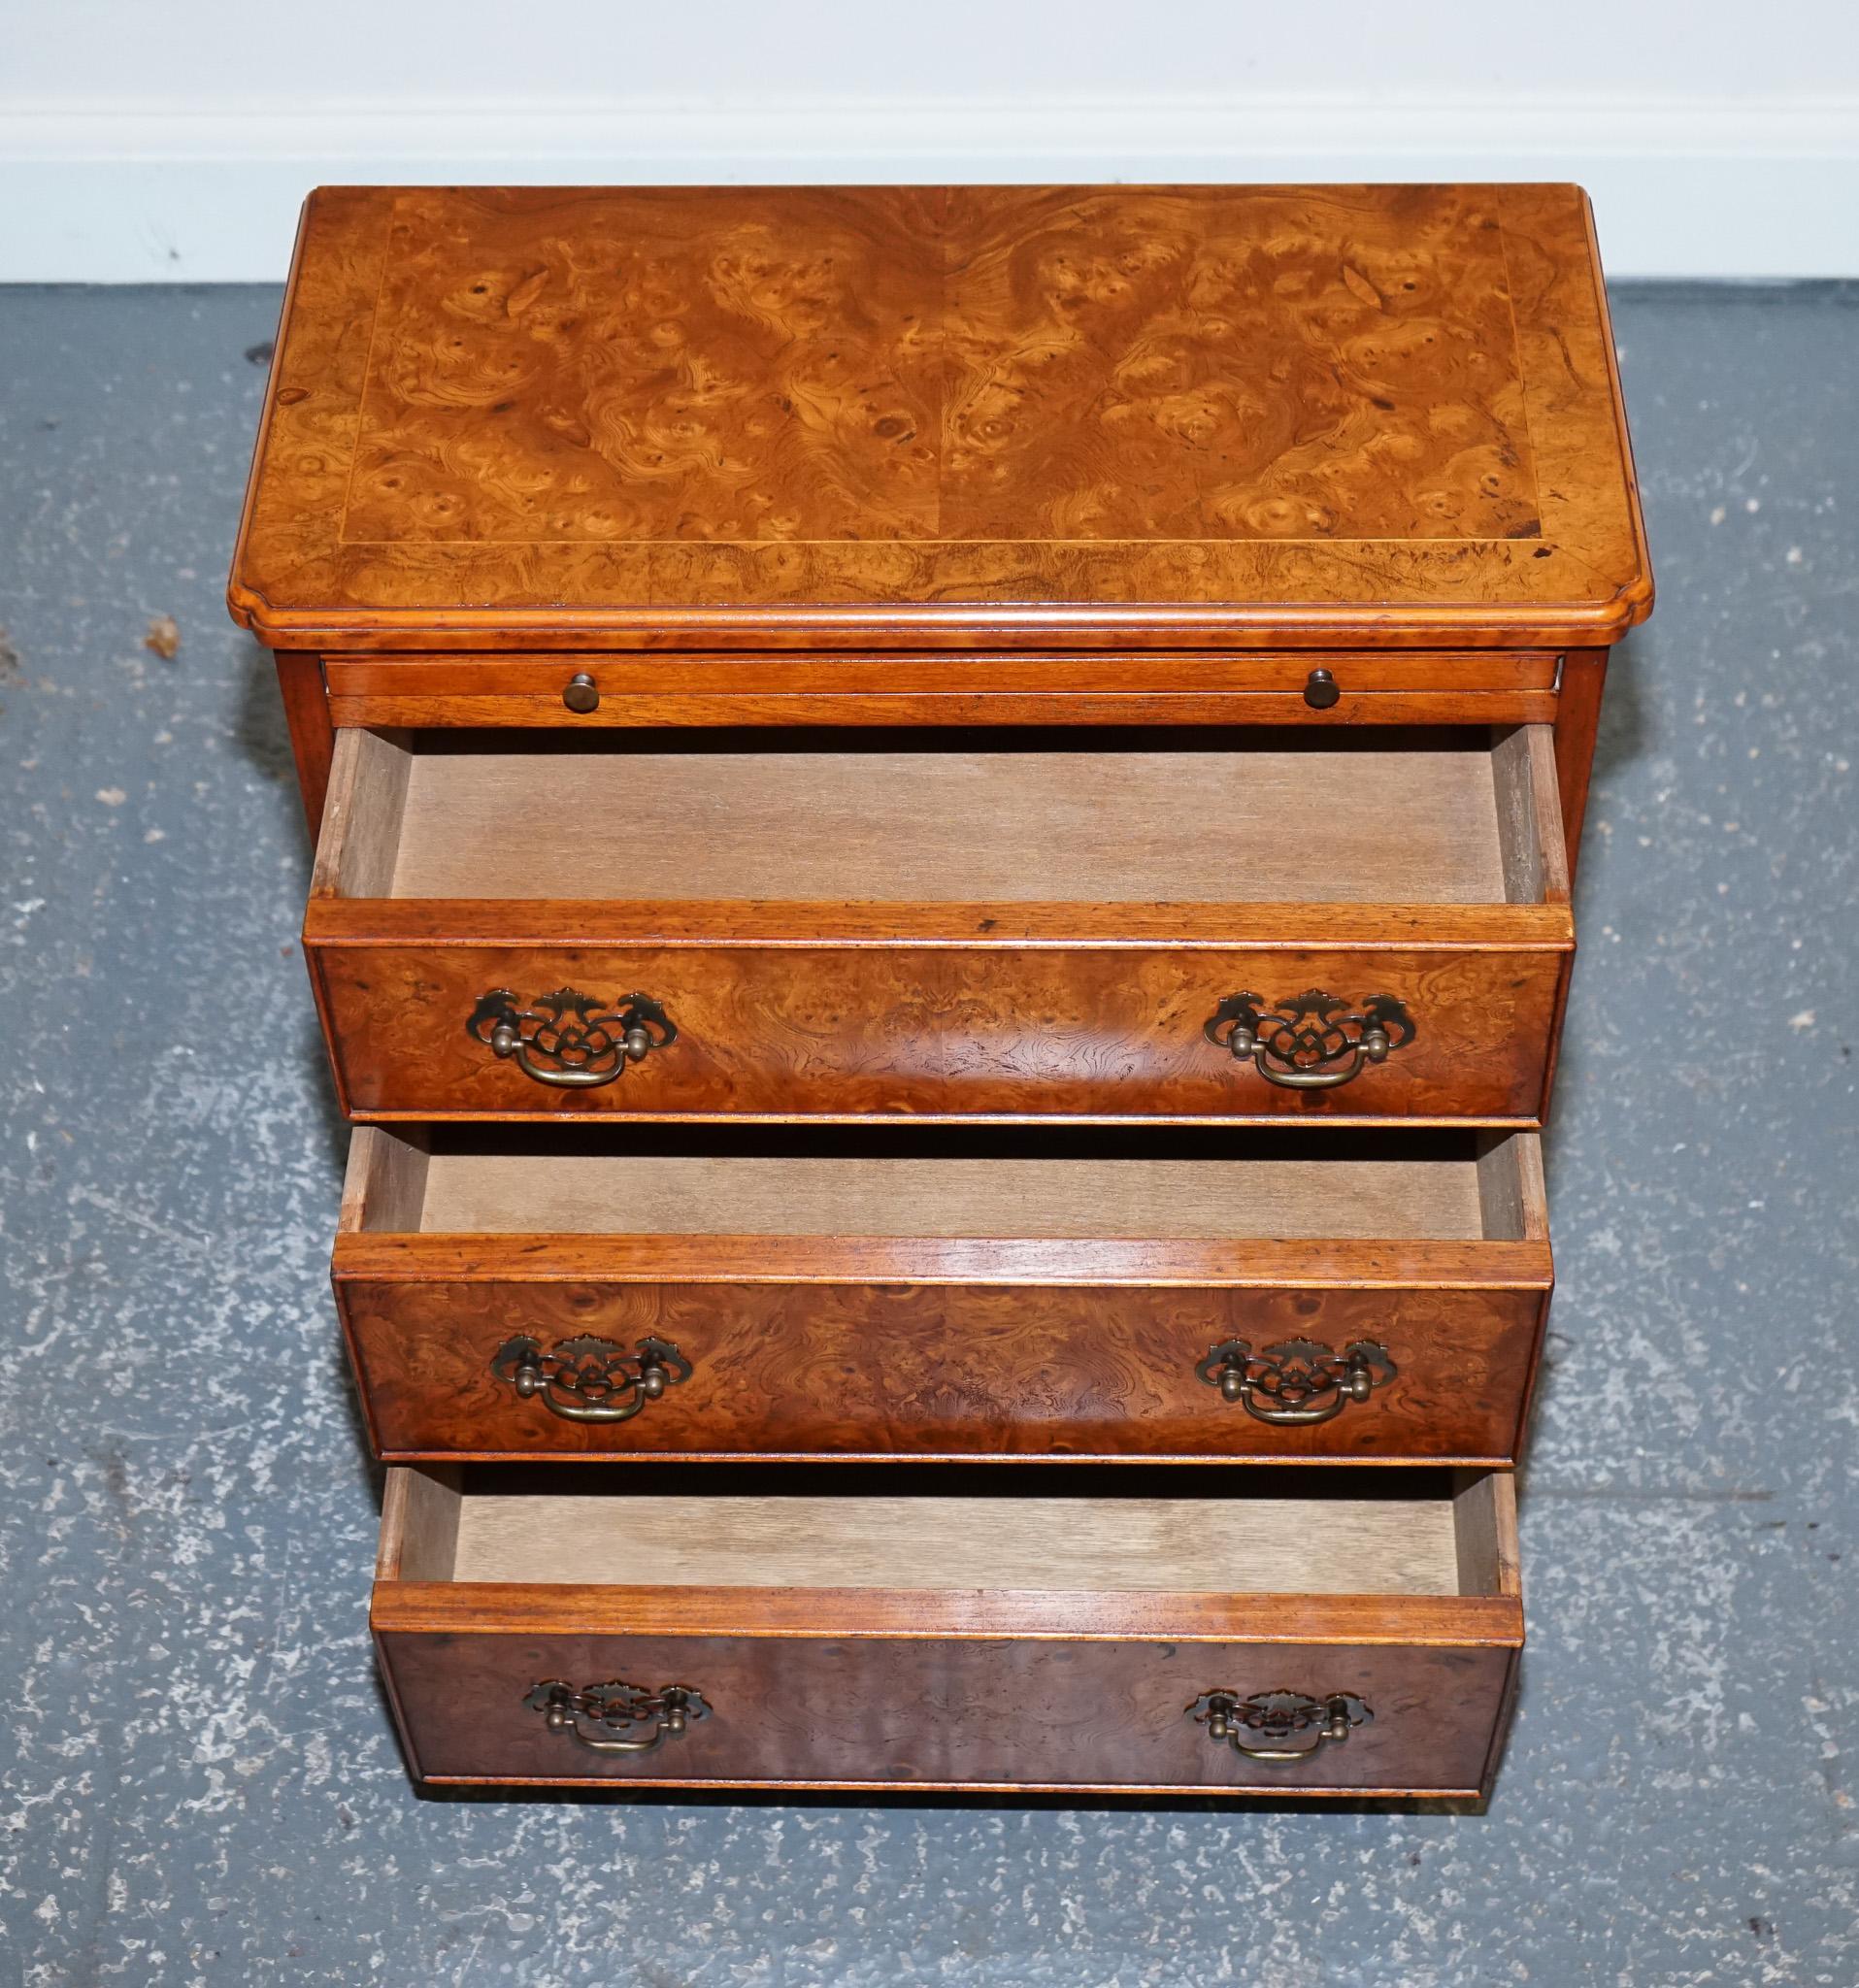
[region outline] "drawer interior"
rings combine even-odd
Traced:
[[[605,1126],[522,1129],[468,1125],[404,1132],[366,1126],[354,1131],[344,1229],[374,1233],[819,1236],[1066,1239],[1525,1241],[1546,1235],[1538,1142],[1533,1134],[1391,1133],[1372,1142],[1316,1128],[1249,1135],[1183,1129],[1158,1134],[999,1134],[987,1141],[927,1128],[882,1138],[839,1131],[628,1130],[613,1137]]]
[[[886,1496],[869,1496],[846,1472],[789,1467],[656,1468],[651,1495],[628,1494],[605,1472],[471,1466],[391,1471],[379,1578],[450,1583],[1076,1592],[1465,1596],[1515,1593],[1511,1481],[1501,1474],[1414,1470],[1339,1491],[1335,1477],[1302,1470],[1249,1472],[1244,1479],[1180,1466],[1158,1474],[1137,1468],[1079,1469],[1007,1489],[991,1469],[885,1467]]]
[[[1547,727],[1518,726],[1497,736],[1478,730],[1307,737],[1258,728],[1194,735],[1177,749],[1078,743],[1077,733],[980,733],[851,749],[844,734],[795,733],[769,751],[766,733],[666,749],[667,736],[342,732],[315,889],[324,895],[432,900],[837,901],[871,903],[1339,903],[1438,905],[1560,902],[1568,894]]]

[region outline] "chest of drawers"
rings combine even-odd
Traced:
[[[411,1770],[438,1781],[1481,1794],[1494,1772],[1523,1636],[1512,1487],[1552,1279],[1540,1149],[1575,944],[1570,889],[1609,646],[1650,610],[1650,582],[1586,201],[1575,188],[324,189],[307,206],[229,592],[234,614],[275,651],[315,851],[304,942],[340,1103],[355,1128],[332,1268],[370,1441],[390,1466],[373,1620]]]

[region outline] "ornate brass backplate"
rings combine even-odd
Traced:
[[[1367,1402],[1374,1389],[1394,1378],[1399,1371],[1384,1345],[1364,1340],[1352,1342],[1340,1351],[1304,1338],[1279,1342],[1255,1353],[1247,1341],[1235,1339],[1213,1344],[1195,1368],[1201,1378],[1259,1420],[1281,1426],[1306,1426],[1330,1420],[1351,1403]]]
[[[1414,1024],[1404,1003],[1386,994],[1370,997],[1354,1011],[1344,999],[1313,989],[1280,1003],[1273,1011],[1256,993],[1241,992],[1224,998],[1203,1028],[1207,1040],[1229,1050],[1236,1060],[1250,1060],[1268,1082],[1296,1089],[1331,1088],[1353,1080],[1368,1064],[1378,1064],[1414,1039]]]
[[[1320,1698],[1282,1688],[1244,1695],[1232,1689],[1205,1693],[1186,1708],[1187,1714],[1206,1727],[1211,1739],[1248,1758],[1269,1763],[1292,1763],[1313,1757],[1325,1744],[1345,1742],[1351,1730],[1373,1720],[1372,1708],[1352,1694],[1339,1693]]]
[[[688,1379],[694,1368],[674,1343],[649,1336],[640,1339],[631,1352],[615,1342],[593,1336],[576,1337],[546,1349],[538,1340],[522,1334],[505,1342],[491,1358],[491,1372],[523,1399],[539,1398],[552,1413],[572,1421],[608,1423],[627,1420],[664,1393],[666,1387]]]
[[[654,1691],[618,1680],[576,1689],[562,1680],[545,1680],[530,1687],[522,1704],[543,1715],[548,1732],[574,1740],[590,1750],[613,1753],[644,1753],[684,1734],[689,1725],[709,1717],[712,1710],[698,1690],[671,1684]],[[638,1730],[649,1726],[649,1734]]]
[[[564,1088],[593,1088],[615,1081],[631,1064],[676,1041],[679,1032],[661,1005],[649,995],[635,992],[608,1005],[566,986],[522,1006],[509,989],[492,989],[481,997],[468,1020],[467,1033],[540,1083]]]

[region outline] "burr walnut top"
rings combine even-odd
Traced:
[[[1386,187],[319,189],[306,206],[229,592],[233,615],[277,647],[801,649],[1001,646],[1216,647],[1343,643],[1470,646],[1607,644],[1650,611],[1651,588],[1587,203],[1577,187],[1444,185]]]

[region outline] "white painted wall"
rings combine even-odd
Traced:
[[[859,6],[805,0],[0,0],[0,281],[277,280],[282,273],[301,194],[317,181],[880,181],[1096,179],[1578,179],[1595,196],[1609,267],[1616,276],[1859,276],[1859,4],[1854,0],[866,0]]]

